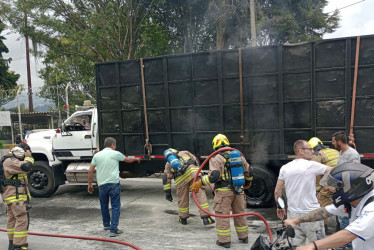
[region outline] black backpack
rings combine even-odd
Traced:
[[[2,193],[5,186],[6,186],[5,182],[5,178],[3,166],[3,162],[7,159],[9,158],[13,158],[15,157],[11,155],[7,155],[3,157],[2,157],[0,161],[0,193]]]

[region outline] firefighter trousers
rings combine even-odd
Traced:
[[[221,191],[217,190],[214,198],[214,202],[213,209],[216,214],[225,215],[229,215],[231,210],[233,214],[244,213],[245,211],[246,203],[244,194],[235,195],[232,191]],[[231,235],[230,218],[224,218],[216,217],[216,229],[219,242],[224,243],[231,242]],[[239,217],[234,217],[234,224],[237,235],[239,239],[243,239],[248,237],[248,224],[245,216],[241,216]]]
[[[177,190],[176,191],[178,198],[178,206],[179,216],[182,218],[188,218],[189,216],[189,198],[190,186],[192,185],[193,181],[194,180],[192,180],[187,183],[182,183],[177,186]],[[201,187],[197,193],[196,191],[196,197],[201,207],[210,212],[209,208],[209,204],[207,198],[204,187]],[[200,215],[202,217],[207,215],[199,209]],[[200,178],[196,179],[199,180]]]
[[[7,205],[7,232],[9,240],[13,240],[13,245],[22,245],[27,244],[28,229],[29,225],[28,216],[28,212],[26,208],[26,201],[19,201],[8,204]]]
[[[331,192],[329,191],[324,190],[324,187],[320,192],[319,194],[318,201],[321,207],[325,207],[331,204],[332,204],[331,197]],[[328,218],[324,219],[324,225],[327,225],[328,221]]]

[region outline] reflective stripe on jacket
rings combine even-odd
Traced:
[[[22,161],[16,158],[7,158],[3,163],[4,173],[4,177],[8,180],[10,179],[15,181],[16,178],[11,179],[13,175],[17,176],[20,184],[18,187],[18,199],[17,197],[16,186],[9,185],[4,187],[2,195],[4,202],[8,204],[19,201],[27,201],[31,199],[31,197],[28,188],[28,182],[27,173],[21,169],[22,164],[26,163],[26,161]],[[30,157],[31,156],[27,156],[29,162]]]

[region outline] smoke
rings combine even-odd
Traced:
[[[256,134],[251,137],[250,148],[250,156],[251,164],[253,165],[257,164],[260,165],[264,165],[269,161],[268,152],[269,144],[271,143],[269,140],[269,136],[264,134]]]

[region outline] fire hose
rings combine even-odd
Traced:
[[[115,240],[102,238],[92,237],[79,236],[67,235],[49,234],[43,233],[37,233],[29,232],[28,235],[43,236],[49,237],[66,238],[79,239],[84,240],[88,240],[108,242],[115,243],[123,245],[126,245],[135,249],[140,250],[141,248],[126,242]],[[225,218],[244,216],[256,216],[260,218],[264,223],[267,229],[271,243],[273,239],[272,235],[271,230],[265,218],[261,215],[257,213],[251,212],[236,214],[228,215],[224,215],[214,214],[209,212],[200,206],[197,200],[195,192],[192,192],[193,199],[200,210],[209,215],[214,217]],[[202,169],[213,156],[220,152],[225,151],[237,150],[233,148],[225,148],[216,151],[211,154],[201,165],[197,172],[197,173],[193,181],[194,184]],[[8,231],[4,229],[0,229],[0,231],[6,232]]]
[[[79,239],[84,240],[88,240],[99,241],[115,243],[128,246],[138,250],[140,250],[142,249],[138,247],[129,243],[117,240],[107,239],[103,238],[89,237],[82,236],[64,235],[50,234],[40,233],[36,233],[30,232],[27,234],[31,235],[40,236],[52,237],[65,238]],[[6,232],[8,231],[4,229],[0,229],[0,231]]]
[[[197,200],[195,192],[193,190],[192,195],[194,200],[199,209],[205,213],[210,216],[221,218],[227,218],[245,216],[256,216],[260,218],[264,223],[267,229],[269,236],[271,242],[273,242],[273,238],[270,227],[269,226],[265,218],[261,215],[257,213],[253,212],[249,212],[237,214],[225,215],[215,214],[211,213],[203,208],[199,203]],[[216,151],[207,157],[201,165],[196,174],[193,180],[193,183],[195,183],[202,169],[208,162],[212,157],[220,152],[225,151],[230,151],[237,150],[234,148],[224,148]]]

